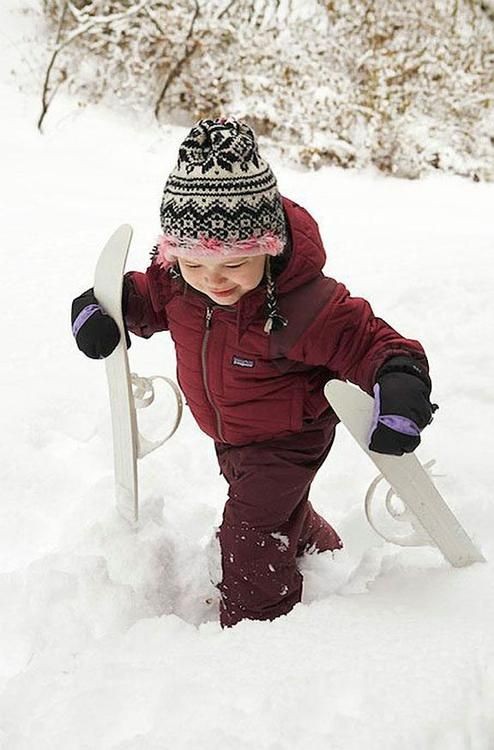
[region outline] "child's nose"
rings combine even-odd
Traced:
[[[224,278],[224,277],[223,273],[219,270],[210,270],[206,272],[206,280],[208,284],[220,283]]]

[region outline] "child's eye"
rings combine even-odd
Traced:
[[[244,265],[244,262],[243,262],[236,264],[232,264],[226,265],[226,267],[231,269],[236,268],[238,268]]]

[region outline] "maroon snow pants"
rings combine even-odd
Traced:
[[[228,499],[224,509],[223,520],[218,532],[222,562],[222,579],[218,586],[221,594],[220,619],[222,627],[229,627],[244,619],[271,620],[290,611],[301,598],[302,578],[295,560],[306,551],[322,552],[342,548],[342,542],[332,527],[315,512],[308,500],[310,485],[317,471],[325,460],[333,442],[336,419],[333,414],[326,414],[305,426],[302,432],[285,437],[243,446],[215,444],[221,471],[229,484]]]

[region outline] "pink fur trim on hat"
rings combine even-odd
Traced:
[[[252,256],[263,255],[277,256],[283,252],[284,244],[281,238],[271,232],[267,232],[261,236],[238,240],[223,241],[204,237],[196,238],[181,238],[171,235],[159,235],[157,243],[157,261],[163,268],[167,268],[174,263],[177,257],[190,259],[224,257]]]

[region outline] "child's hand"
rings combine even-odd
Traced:
[[[114,351],[120,340],[120,332],[115,320],[106,313],[99,305],[92,288],[73,300],[72,307],[72,329],[78,348],[87,356],[94,359],[99,359],[107,357]]]
[[[430,402],[431,383],[428,374],[417,365],[410,357],[394,357],[380,369],[374,389],[375,407],[369,442],[369,449],[383,454],[398,455],[413,452],[419,444],[421,430],[432,421],[433,413],[438,407]]]

